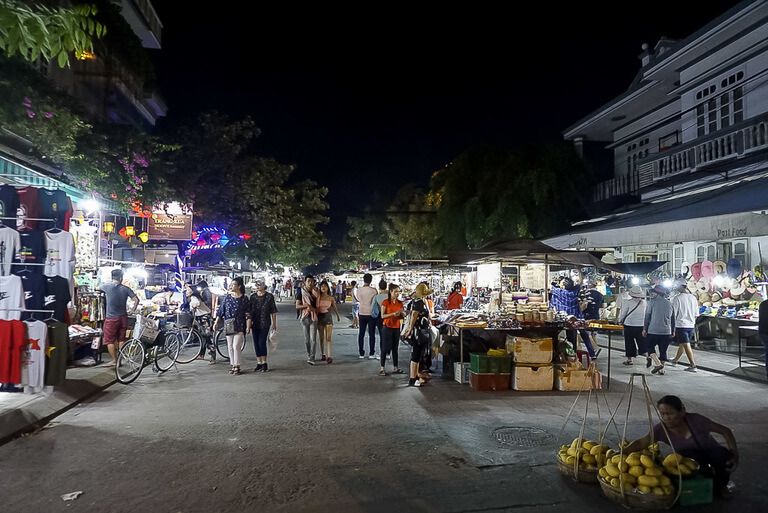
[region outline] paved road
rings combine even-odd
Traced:
[[[231,512],[248,511],[437,512],[552,511],[556,512],[619,511],[623,509],[602,498],[597,488],[573,484],[558,475],[551,457],[559,429],[574,396],[554,393],[524,394],[477,393],[449,381],[436,382],[423,389],[407,388],[405,376],[378,377],[378,363],[358,359],[355,334],[344,321],[338,330],[334,365],[307,366],[295,316],[286,302],[280,315],[282,342],[270,361],[274,370],[266,375],[250,373],[254,360],[252,347],[246,352],[247,374],[230,377],[225,365],[210,366],[198,361],[158,377],[148,372],[131,386],[114,385],[90,402],[78,406],[55,420],[49,428],[0,447],[0,492],[2,513],[81,512]],[[701,387],[722,392],[721,396],[698,403],[697,411],[714,415],[716,409],[739,424],[743,451],[740,495],[728,504],[720,503],[700,511],[725,511],[749,505],[749,512],[768,508],[765,480],[751,478],[766,457],[765,409],[755,391],[765,392],[764,387],[722,378],[704,378]],[[495,429],[507,426],[541,428],[516,446],[500,444],[492,437]],[[75,502],[63,503],[61,494],[80,490],[84,492]],[[616,386],[610,400],[617,403],[621,386]],[[407,362],[407,351],[401,351],[402,361]]]

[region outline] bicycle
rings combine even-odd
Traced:
[[[138,378],[144,367],[152,363],[156,371],[161,373],[169,370],[176,361],[180,349],[177,338],[165,336],[160,344],[155,343],[160,335],[160,331],[154,321],[147,317],[139,316],[140,330],[137,336],[130,339],[121,346],[118,353],[115,369],[117,380],[124,384],[130,384]]]
[[[176,326],[171,330],[167,336],[172,336],[178,339],[180,350],[176,362],[183,364],[190,363],[206,353],[206,349],[215,363],[217,353],[225,362],[229,361],[226,338],[222,329],[213,330],[213,321],[209,315],[198,318],[187,312],[178,313]]]

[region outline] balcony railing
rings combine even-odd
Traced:
[[[652,154],[638,162],[638,168],[627,175],[614,178],[596,185],[593,194],[593,203],[601,202],[614,197],[625,195],[633,195],[643,188],[679,175],[699,171],[712,165],[748,155],[756,151],[768,149],[768,114],[764,114],[733,126],[660,153]]]

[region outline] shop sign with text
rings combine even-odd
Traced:
[[[149,219],[148,231],[150,240],[190,240],[192,236],[192,214],[171,214],[163,212],[161,213],[155,212]]]

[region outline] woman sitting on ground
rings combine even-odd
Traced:
[[[715,422],[700,414],[688,413],[679,397],[668,395],[661,398],[657,403],[663,424],[657,423],[653,431],[653,439],[665,443],[671,442],[676,452],[697,461],[702,467],[709,466],[709,472],[713,478],[715,494],[727,498],[731,493],[728,486],[731,473],[737,468],[739,459],[737,444],[731,429]],[[631,443],[623,452],[629,453],[645,449],[651,442],[651,432],[644,437]],[[722,446],[712,436],[712,432],[721,435],[725,440],[728,448]],[[668,441],[664,427],[669,435]]]

